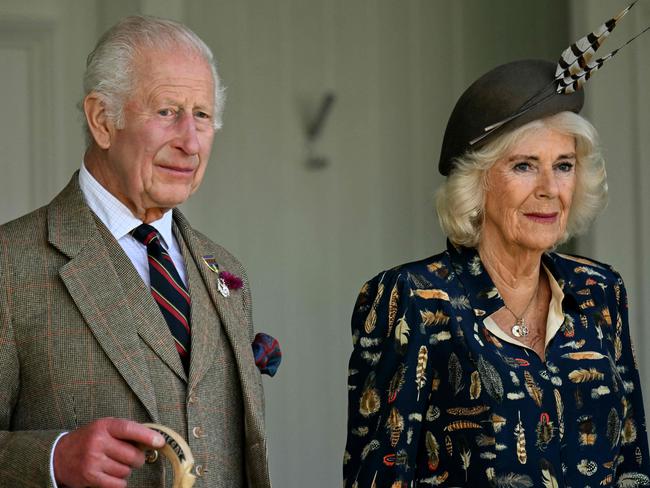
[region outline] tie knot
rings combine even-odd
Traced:
[[[143,223],[131,231],[131,235],[137,240],[146,246],[147,246],[153,241],[157,239],[159,240],[159,235],[157,230],[152,226]]]

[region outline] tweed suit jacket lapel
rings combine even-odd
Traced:
[[[59,274],[69,293],[96,339],[130,388],[143,404],[153,421],[157,421],[158,417],[155,394],[150,379],[147,366],[135,325],[136,321],[132,313],[130,300],[124,293],[117,273],[93,215],[85,202],[78,183],[78,176],[76,172],[70,183],[47,207],[48,242],[71,259],[60,269]]]
[[[121,289],[128,300],[128,306],[134,317],[132,328],[137,331],[142,340],[147,344],[163,363],[173,371],[180,378],[186,381],[186,377],[180,357],[174,345],[174,341],[167,324],[149,290],[135,269],[132,263],[119,244],[105,227],[96,219],[102,235],[105,241],[108,254],[120,280]]]
[[[249,319],[244,309],[243,301],[240,294],[241,290],[231,292],[231,296],[227,298],[221,295],[217,288],[217,275],[211,271],[203,260],[204,255],[214,255],[219,263],[220,248],[194,232],[181,212],[174,209],[174,220],[200,273],[218,314],[224,331],[230,342],[237,365],[240,378],[245,414],[246,444],[248,448],[255,448],[255,455],[259,455],[259,450],[265,452],[265,442],[263,394],[259,372],[255,364],[251,344],[252,340]],[[214,348],[207,344],[193,343],[192,350],[192,367],[189,380],[189,391],[193,390],[200,381],[213,360]],[[239,274],[240,270],[232,270]]]

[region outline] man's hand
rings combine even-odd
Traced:
[[[160,434],[133,421],[111,418],[103,418],[78,429],[62,437],[55,448],[54,457],[54,471],[57,485],[72,488],[94,487],[107,488],[125,488],[132,469],[141,467],[145,460],[145,454],[133,444],[139,444],[156,449],[160,448],[166,443]]]

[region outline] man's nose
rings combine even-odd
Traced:
[[[193,113],[183,112],[180,116],[177,122],[178,126],[177,125],[178,130],[177,147],[187,154],[192,155],[198,154],[200,147],[200,143],[195,119]]]

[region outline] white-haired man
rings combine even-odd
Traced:
[[[158,433],[142,426],[141,422],[160,422],[186,437],[196,461],[197,487],[269,487],[261,382],[251,349],[252,335],[249,287],[240,263],[226,251],[194,230],[176,208],[199,187],[209,158],[215,130],[220,127],[222,92],[210,49],[188,28],[175,22],[147,17],[129,17],[116,24],[102,37],[88,59],[83,100],[88,145],[80,171],[50,204],[0,228],[0,486],[119,487],[171,487],[171,468],[161,459],[145,458],[141,447],[159,448],[164,441]]]

